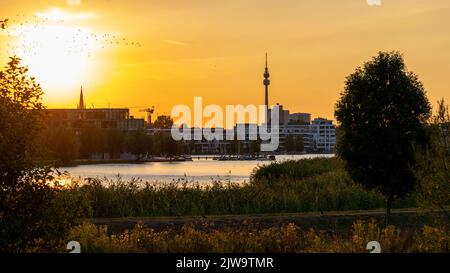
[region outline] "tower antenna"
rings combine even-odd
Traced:
[[[263,81],[265,88],[265,102],[266,114],[266,118],[265,122],[268,123],[269,123],[269,93],[270,79],[270,75],[268,67],[268,55],[266,52],[266,56],[265,63],[266,61],[264,76],[264,81]]]

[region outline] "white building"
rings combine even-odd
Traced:
[[[314,150],[319,151],[317,152],[331,153],[335,151],[336,141],[336,128],[332,121],[322,118],[317,118],[312,121],[311,127],[311,133],[313,137],[314,146]]]

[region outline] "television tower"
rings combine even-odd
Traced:
[[[265,66],[264,81],[263,81],[265,88],[265,97],[266,115],[266,123],[269,123],[269,94],[270,76],[268,66],[268,61],[267,52],[266,54]]]

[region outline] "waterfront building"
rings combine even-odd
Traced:
[[[312,153],[334,153],[336,142],[336,127],[333,123],[333,121],[322,118],[318,118],[311,120],[311,113],[292,113],[282,105],[278,103],[276,105],[279,110],[279,149],[273,153],[286,153],[286,141],[289,137],[298,138],[302,138],[305,152]],[[239,124],[232,128],[235,139],[232,141],[226,140],[227,131],[223,129],[223,136],[221,140],[207,140],[203,136],[201,140],[194,140],[194,129],[192,129],[192,140],[186,142],[191,148],[191,153],[196,154],[232,154],[257,153],[260,141],[250,140],[256,137],[251,135],[252,131],[249,129],[253,126],[257,128],[260,125],[254,124]],[[271,83],[267,59],[267,53],[266,58],[263,83],[264,85],[264,105],[268,108],[266,120],[270,126],[271,109],[269,107],[269,87]],[[245,140],[237,140],[239,128],[244,132]],[[150,129],[148,134],[153,134],[162,130],[156,129]],[[168,134],[170,134],[170,130],[166,130]],[[214,132],[215,129],[210,129]]]
[[[144,128],[145,123],[144,119],[136,119],[132,116],[130,116],[130,110],[127,108],[92,108],[90,109],[86,108],[83,92],[81,88],[79,103],[76,109],[46,109],[46,121],[49,128],[62,127],[69,128],[78,133],[84,126],[93,126],[101,130],[115,129],[126,132],[127,131],[131,131],[140,130]]]

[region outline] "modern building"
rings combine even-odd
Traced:
[[[314,150],[319,152],[326,153],[330,153],[335,151],[336,141],[336,128],[332,121],[322,118],[317,118],[313,120],[313,121],[310,127],[313,138]]]
[[[94,108],[88,109],[86,108],[83,94],[83,88],[81,91],[77,109],[46,109],[47,119],[47,124],[50,128],[55,127],[64,127],[69,128],[77,132],[86,126],[93,126],[101,130],[115,129],[123,131],[133,131],[143,129],[145,124],[144,119],[136,119],[132,116],[130,116],[130,111],[126,108]]]
[[[336,127],[333,123],[333,121],[322,118],[317,118],[311,121],[311,113],[291,113],[281,105],[277,103],[276,105],[279,109],[280,139],[280,146],[278,152],[282,152],[286,151],[286,139],[291,136],[294,137],[302,137],[305,151],[313,153],[334,153],[336,142]],[[268,98],[270,81],[269,78],[267,58],[267,53],[266,55],[266,64],[264,76],[265,96],[265,104],[268,108],[269,104]],[[268,119],[270,124],[270,117],[271,109],[268,110],[269,115]]]
[[[334,153],[336,142],[336,128],[332,121],[322,118],[312,119],[309,113],[291,113],[280,104],[275,104],[279,109],[279,147],[276,153],[282,153],[286,152],[286,140],[290,137],[296,138],[301,137],[303,141],[304,151],[311,153]],[[222,129],[223,133],[222,140],[206,140],[208,139],[185,141],[191,148],[191,152],[197,154],[231,154],[252,153],[258,149],[254,146],[260,142],[251,139],[256,138],[251,134],[256,131],[250,129],[251,127],[258,128],[257,124],[238,124],[232,129],[236,140],[232,141],[226,140],[227,131]],[[271,83],[266,53],[266,58],[264,74],[264,102],[267,109],[267,114],[266,119],[271,125],[271,110],[269,107],[269,87]],[[240,129],[245,134],[245,140],[237,140],[237,136]],[[161,131],[160,129],[148,129],[149,134],[154,134]],[[163,130],[169,135],[171,130]],[[194,136],[192,132],[192,140]],[[210,129],[214,132],[215,129]]]
[[[311,114],[307,113],[294,113],[289,115],[289,125],[304,125],[311,124]]]

